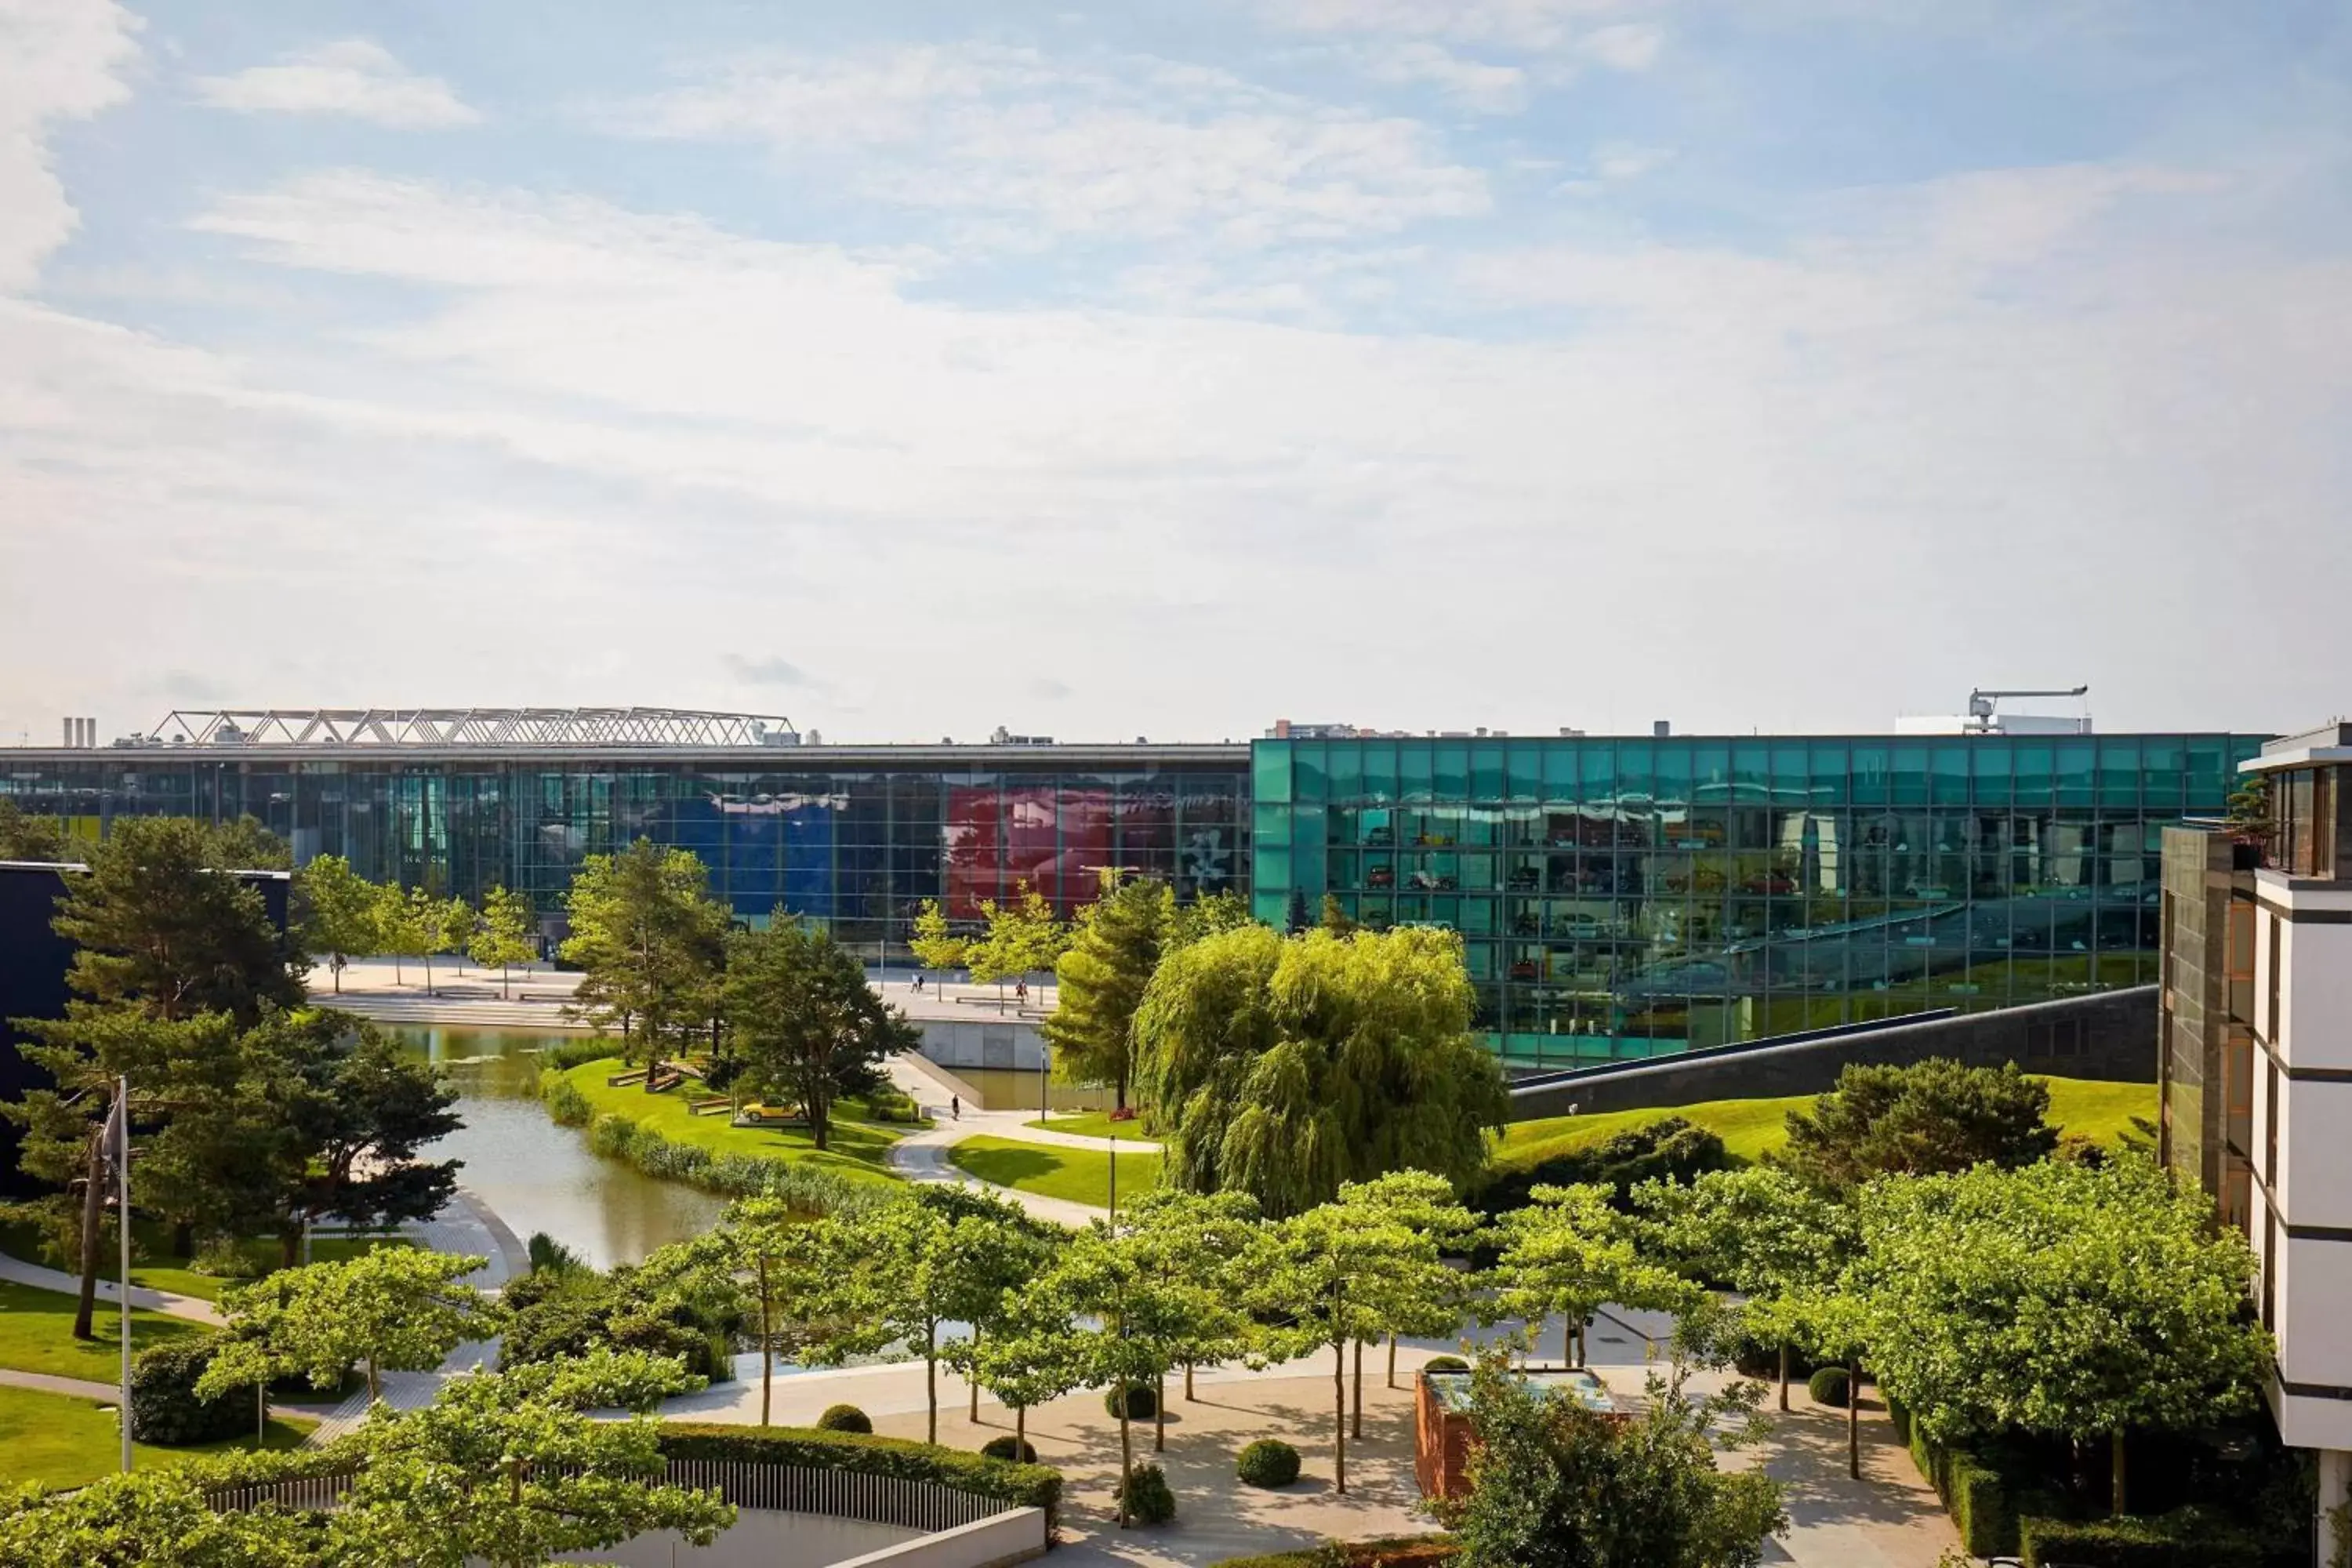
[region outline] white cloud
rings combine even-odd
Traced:
[[[1622,181],[1634,179],[1665,165],[1675,156],[1673,150],[1622,142],[1609,142],[1595,149],[1591,165],[1594,174],[1605,181]]]
[[[781,57],[721,63],[686,85],[605,118],[606,129],[644,137],[763,142],[792,167],[841,166],[863,195],[997,225],[1018,222],[1055,236],[1209,239],[1241,245],[1392,232],[1423,220],[1482,214],[1490,199],[1483,173],[1450,161],[1426,127],[1265,90],[1222,71],[1132,57],[1066,62],[1024,50],[966,46],[874,50],[848,57]]]
[[[1586,31],[1628,11],[1642,8],[1642,0],[1259,0],[1263,9],[1276,24],[1302,31],[1379,33],[1496,44],[1534,50],[1548,50],[1570,45]]]
[[[0,291],[24,290],[35,281],[43,260],[70,236],[79,220],[54,171],[47,140],[59,122],[89,118],[129,97],[121,73],[136,55],[136,19],[109,0],[0,0]]]
[[[1580,54],[1612,69],[1627,72],[1644,71],[1655,63],[1664,43],[1664,30],[1655,25],[1641,23],[1618,23],[1598,27],[1578,37],[1576,47]]]
[[[1368,79],[1387,83],[1429,83],[1468,109],[1489,113],[1514,113],[1526,107],[1529,74],[1521,67],[1493,64],[1465,57],[1440,44],[1422,39],[1353,46],[1345,54]]]
[[[148,647],[202,647],[223,684],[379,700],[382,674],[481,700],[761,701],[755,671],[707,651],[767,652],[776,626],[823,695],[803,723],[863,708],[885,734],[969,733],[969,686],[924,675],[984,659],[992,689],[1033,692],[1084,658],[1055,732],[1220,736],[1265,715],[1268,630],[1312,637],[1322,657],[1283,671],[1285,705],[1419,727],[1458,715],[1462,648],[1486,668],[1570,669],[1616,646],[1645,650],[1567,696],[1547,676],[1488,693],[1482,718],[1529,729],[1563,722],[1869,725],[1970,670],[1971,649],[2098,683],[2108,723],[2286,721],[2326,703],[2327,595],[2350,570],[2335,415],[2352,395],[2352,324],[2333,310],[2352,275],[2200,231],[2226,192],[2158,169],[2026,171],[1849,195],[1814,213],[1769,258],[1673,244],[1535,247],[1462,268],[1458,288],[1519,314],[1492,340],[1390,337],[1123,310],[972,310],[927,296],[889,264],[595,202],[346,174],[313,175],[220,201],[203,220],[261,279],[281,271],[401,283],[398,320],[352,311],[340,333],[230,358],[23,306],[0,310],[0,582],[100,571]],[[2221,613],[2262,603],[2278,628],[2279,713],[2252,714],[2231,662],[2147,664],[2144,618],[2191,558]],[[68,599],[48,595],[0,617],[0,710],[29,705],[26,675],[74,634]],[[436,637],[421,645],[403,616],[351,616],[349,582],[363,562],[371,603],[431,603]],[[626,624],[630,637],[582,640],[514,610],[518,586],[572,625]],[[1059,638],[1007,638],[1013,608],[1055,617]],[[2300,573],[2230,581],[2293,542]],[[147,660],[134,649],[105,679],[132,692]],[[94,697],[26,710],[115,712]],[[1292,276],[1306,299],[1348,277]],[[1171,298],[1219,279],[1160,278]]]
[[[354,37],[323,44],[284,56],[278,64],[250,68],[231,75],[200,78],[194,84],[199,102],[236,112],[343,116],[398,129],[447,129],[478,123],[481,117],[443,79],[412,74],[386,47],[368,38]]]

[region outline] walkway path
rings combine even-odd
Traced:
[[[214,1326],[219,1326],[224,1321],[216,1305],[205,1300],[132,1285],[130,1295],[131,1306]],[[39,1289],[70,1294],[77,1294],[80,1286],[77,1275],[0,1254],[0,1279]],[[118,1288],[113,1281],[102,1279],[97,1282],[98,1300],[111,1304],[119,1300]]]
[[[1010,1141],[1104,1153],[1117,1148],[1127,1153],[1158,1152],[1159,1144],[1142,1140],[1109,1140],[1029,1127],[1030,1110],[982,1110],[966,1103],[954,1120],[950,1117],[949,1098],[959,1090],[923,1058],[911,1055],[890,1058],[885,1066],[894,1084],[910,1096],[933,1118],[934,1126],[902,1137],[888,1152],[890,1169],[912,1182],[950,1182],[980,1188],[1014,1203],[1033,1215],[1075,1228],[1108,1216],[1108,1209],[986,1183],[952,1164],[947,1152],[966,1138],[982,1134]]]

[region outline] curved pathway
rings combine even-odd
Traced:
[[[925,1058],[911,1054],[888,1059],[885,1065],[891,1080],[933,1117],[934,1125],[902,1137],[888,1152],[889,1168],[910,1182],[950,1182],[982,1189],[1021,1206],[1027,1214],[1076,1228],[1109,1215],[1108,1209],[986,1183],[951,1163],[947,1152],[966,1138],[983,1134],[1007,1141],[1099,1152],[1158,1152],[1160,1144],[1143,1140],[1097,1138],[1030,1127],[1030,1110],[984,1110],[967,1104],[950,1120],[948,1101],[961,1088],[944,1079]]]
[[[129,1295],[131,1306],[217,1327],[225,1321],[213,1301],[133,1285]],[[80,1286],[78,1276],[6,1255],[0,1255],[0,1279],[38,1289],[76,1295]],[[103,1279],[97,1282],[97,1299],[110,1305],[119,1300],[115,1282]]]

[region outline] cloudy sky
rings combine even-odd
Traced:
[[[1400,727],[1851,729],[1956,707],[1971,685],[2091,685],[2101,727],[2292,727],[2352,707],[2352,11],[2331,0],[1196,0],[1181,5],[730,3],[0,0],[0,744],[87,711],[112,736],[179,706],[631,702],[779,710],[838,739],[976,738],[994,724],[1070,738],[1242,738],[1280,715]]]

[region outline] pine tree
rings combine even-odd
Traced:
[[[1140,879],[1121,883],[1114,872],[1105,871],[1102,898],[1080,912],[1073,942],[1057,965],[1058,1007],[1040,1027],[1055,1054],[1055,1065],[1064,1081],[1112,1084],[1117,1109],[1125,1110],[1133,1073],[1135,1015],[1160,956],[1173,914],[1172,894],[1163,883]]]

